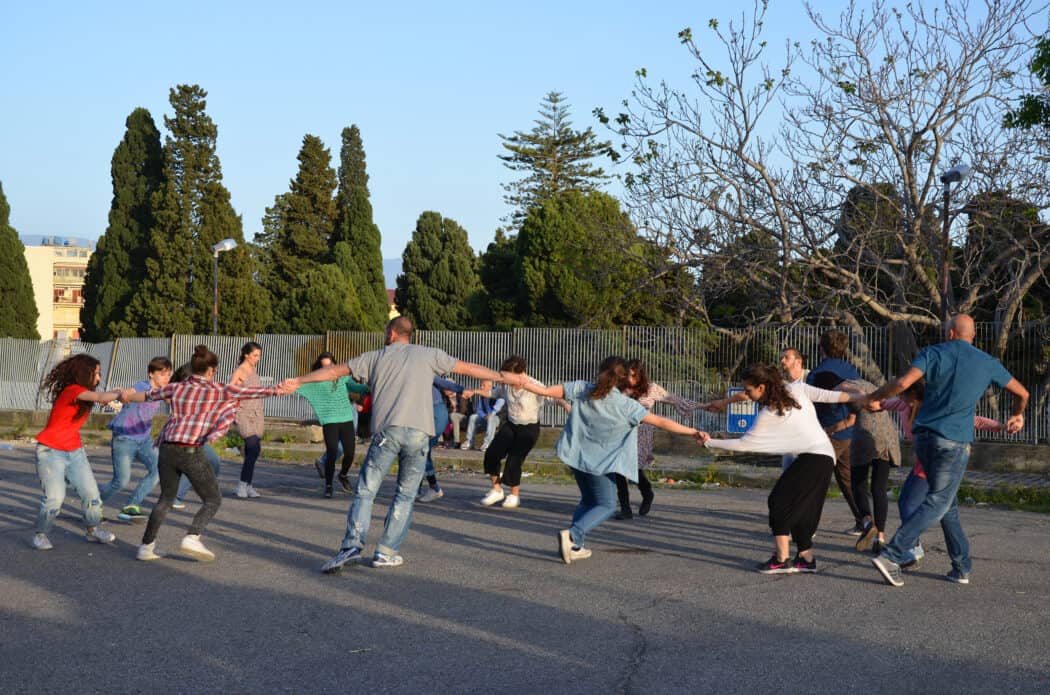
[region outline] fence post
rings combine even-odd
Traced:
[[[111,382],[113,370],[116,362],[117,351],[119,347],[120,337],[114,338],[114,343],[111,355],[110,363],[107,372],[107,377],[105,389],[109,390]]]

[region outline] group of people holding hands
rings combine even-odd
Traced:
[[[130,461],[137,457],[149,471],[122,511],[123,519],[144,516],[138,507],[158,479],[162,491],[147,521],[137,558],[150,561],[161,556],[155,540],[169,510],[181,500],[180,478],[185,479],[203,501],[180,544],[181,552],[200,561],[215,558],[200,539],[209,521],[222,503],[209,443],[224,435],[248,403],[298,392],[312,404],[324,431],[324,494],[331,497],[340,447],[343,457],[338,483],[350,491],[348,472],[354,453],[354,409],[348,394],[367,389],[371,396],[372,435],[336,554],[321,567],[330,574],[363,558],[375,498],[388,471],[398,461],[396,490],[370,563],[375,567],[398,567],[417,498],[425,499],[424,476],[433,477],[429,452],[457,409],[435,404],[434,392],[445,375],[463,375],[480,380],[481,388],[463,394],[493,400],[485,404],[493,410],[467,422],[468,447],[477,423],[504,409],[505,421],[494,432],[487,432],[483,449],[491,487],[480,503],[520,506],[521,467],[538,438],[541,398],[555,399],[568,411],[555,451],[570,469],[581,494],[569,524],[555,534],[559,556],[567,565],[591,557],[588,534],[615,514],[619,519],[631,518],[628,481],[636,483],[643,495],[638,514],[648,514],[654,495],[644,471],[650,461],[654,428],[693,438],[702,447],[778,454],[785,458],[782,474],[768,497],[774,553],[758,570],[769,574],[816,572],[813,542],[832,475],[850,490],[864,543],[871,542],[879,553],[872,560],[887,584],[902,585],[900,569],[916,559],[919,537],[933,523],[941,522],[952,564],[948,578],[963,584],[970,578],[969,549],[959,521],[955,497],[969,456],[977,401],[991,383],[1009,390],[1015,396],[1014,411],[1003,429],[1016,433],[1022,426],[1027,393],[997,360],[973,347],[973,319],[957,315],[948,327],[948,341],[925,348],[902,376],[878,388],[834,364],[833,369],[816,369],[802,380],[801,360],[786,351],[782,361],[787,378],[773,366],[753,365],[742,376],[743,392],[734,398],[754,401],[760,408],[753,426],[740,438],[724,439],[650,412],[656,402],[670,402],[682,415],[699,408],[716,411],[728,406],[733,398],[698,404],[670,394],[649,380],[643,362],[614,356],[602,360],[594,379],[546,385],[529,376],[521,356],[510,356],[497,371],[412,343],[413,323],[405,316],[392,319],[386,328],[385,346],[340,364],[328,352],[319,357],[308,374],[262,387],[253,369],[258,360],[251,343],[241,362],[255,360],[237,384],[216,382],[217,356],[202,344],[191,356],[186,379],[171,381],[171,365],[163,357],[149,363],[148,379],[126,390],[96,392],[100,371],[97,359],[76,354],[53,369],[44,384],[54,403],[47,426],[37,437],[37,467],[44,491],[33,546],[43,550],[69,481],[81,498],[87,539],[95,542],[113,542],[113,534],[100,527],[103,502],[127,484]],[[142,405],[126,408],[114,419],[114,481],[100,494],[78,435],[93,404],[121,401]],[[885,479],[889,465],[901,463],[896,427],[886,428],[886,409],[905,411],[908,431],[913,433],[919,471],[905,486],[909,500],[906,519],[902,491],[901,528],[885,542]],[[844,484],[834,435],[851,427],[852,475]],[[159,436],[155,459],[150,427],[156,404],[167,401],[172,412]],[[871,475],[874,510],[865,498],[858,505],[856,481]],[[817,409],[853,404],[853,411],[835,423]],[[243,471],[238,491],[239,497],[258,495]],[[925,393],[916,401],[917,383],[925,382]]]

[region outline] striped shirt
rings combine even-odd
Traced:
[[[171,414],[158,439],[159,443],[167,442],[195,446],[216,440],[228,431],[234,421],[239,400],[264,398],[276,394],[277,387],[252,387],[228,385],[204,379],[194,375],[184,382],[170,383],[162,388],[149,391],[146,396],[147,400],[165,399],[171,403]]]

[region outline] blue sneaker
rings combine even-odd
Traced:
[[[970,584],[969,573],[962,572],[954,568],[946,575],[946,579],[951,582],[958,584],[966,585]]]
[[[355,547],[342,549],[322,566],[321,571],[327,574],[332,574],[341,570],[343,566],[349,563],[355,563],[361,559],[361,548]]]

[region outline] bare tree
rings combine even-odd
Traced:
[[[1028,24],[1045,20],[1047,8],[1026,0],[949,1],[936,5],[913,3],[899,9],[878,0],[869,6],[852,1],[834,21],[806,8],[818,37],[806,45],[789,42],[774,65],[762,36],[766,4],[759,1],[750,16],[724,27],[714,19],[707,24],[713,41],[698,41],[688,28],[678,35],[695,62],[689,89],[676,89],[663,82],[652,84],[643,70],[622,113],[613,118],[597,113],[621,135],[620,149],[634,166],[625,178],[628,207],[639,228],[672,253],[672,262],[695,269],[705,291],[693,300],[695,308],[709,318],[710,300],[747,286],[749,321],[829,320],[855,326],[869,322],[938,326],[941,303],[942,216],[970,212],[971,224],[952,224],[948,302],[953,311],[977,312],[989,306],[1002,325],[1002,344],[1020,317],[1020,300],[1050,265],[1050,229],[1038,219],[1048,206],[1047,166],[1034,139],[1002,126],[1002,115],[1016,95],[1032,88],[1032,75],[1023,68],[1036,39]],[[975,176],[952,190],[953,206],[943,211],[939,173],[960,161],[972,165]],[[1004,192],[1027,213],[1002,215],[1003,206],[975,207],[967,202],[978,192]],[[998,234],[974,234],[974,214],[997,216]]]

